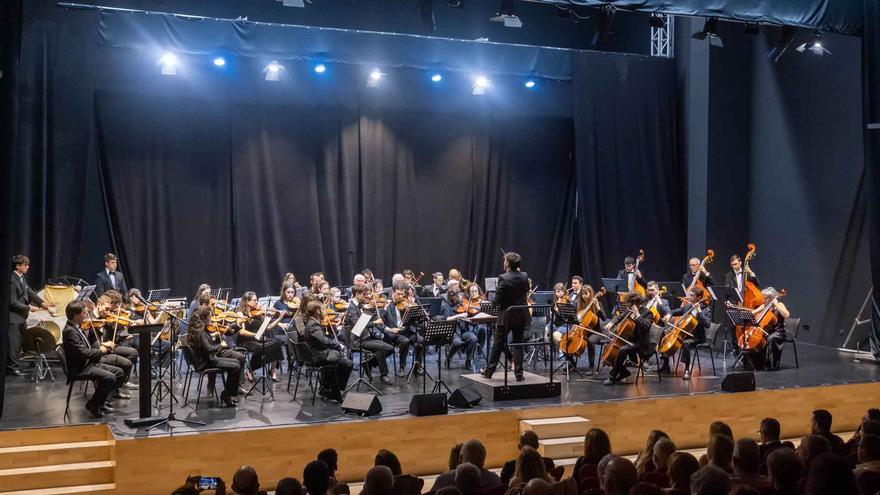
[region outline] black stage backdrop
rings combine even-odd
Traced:
[[[877,290],[880,285],[880,234],[880,129],[865,130],[865,165],[867,181],[868,223],[868,229],[872,263],[871,267],[873,284],[872,311],[872,331],[870,335],[871,348],[875,356],[880,360],[880,295]],[[866,0],[864,14],[865,23],[862,48],[863,94],[864,122],[870,124],[880,123],[880,5],[870,0]]]
[[[646,251],[646,260],[641,269],[647,278],[658,280],[675,280],[680,277],[685,256],[684,211],[685,184],[678,169],[675,146],[675,68],[665,60],[627,56],[609,57],[591,52],[581,52],[574,56],[574,93],[579,203],[577,224],[584,262],[583,272],[588,280],[599,281],[601,277],[613,276],[626,255],[636,256],[641,248]]]

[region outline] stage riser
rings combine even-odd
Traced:
[[[98,424],[42,428],[34,428],[15,430],[0,431],[0,447],[10,447],[26,445],[33,445],[67,443],[73,442],[107,440],[111,438],[107,426]]]
[[[82,467],[68,470],[48,469],[33,473],[11,474],[0,473],[0,486],[4,491],[27,490],[56,487],[103,484],[113,483],[114,477],[114,467],[112,461],[103,461],[100,466],[94,466],[95,463],[83,463]],[[164,493],[164,491],[157,492],[153,489],[152,493]]]
[[[108,441],[100,441],[96,442],[64,444],[67,447],[32,450],[23,452],[18,448],[0,448],[0,469],[54,465],[107,460],[112,458],[112,444]]]
[[[519,400],[528,399],[535,399],[559,397],[561,394],[561,385],[558,381],[554,383],[515,386],[517,385],[490,387],[480,384],[477,387],[483,397],[493,401]]]
[[[539,452],[544,456],[556,459],[576,457],[581,456],[583,452],[583,435],[580,436],[555,438],[551,441],[547,441],[543,440],[539,441]]]
[[[524,420],[520,422],[520,432],[528,430],[534,431],[538,435],[539,439],[560,438],[565,437],[582,436],[591,428],[591,423],[588,419],[579,417],[566,417],[562,418],[552,418],[558,421],[548,422],[552,419],[534,420]]]

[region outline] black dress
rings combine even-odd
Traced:
[[[268,335],[268,329],[263,336],[262,341],[258,340],[253,336],[245,336],[239,332],[237,338],[237,345],[246,349],[253,355],[250,364],[252,370],[263,366],[264,358],[268,363],[277,362],[283,360],[283,352],[281,343]],[[249,318],[242,328],[253,334],[257,334],[263,322],[264,317]]]

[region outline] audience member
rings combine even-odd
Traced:
[[[715,421],[710,424],[708,437],[710,442],[715,435],[725,435],[733,441],[733,435],[732,430],[729,425],[721,421]],[[708,453],[707,453],[700,456],[699,461],[701,466],[708,465],[709,461]]]
[[[315,460],[308,463],[303,470],[303,484],[308,495],[326,495],[332,484],[331,470],[324,461],[319,460]]]
[[[783,446],[780,440],[781,430],[779,421],[774,418],[763,418],[760,424],[759,430],[760,440],[761,441],[760,448],[761,459],[762,463],[766,462],[767,456],[773,451]]]
[[[821,436],[828,440],[832,453],[843,456],[847,453],[844,450],[844,441],[839,437],[831,432],[832,422],[832,416],[830,412],[823,409],[813,411],[812,417],[811,434]]]
[[[769,482],[773,491],[773,495],[799,495],[799,483],[803,470],[800,460],[797,455],[793,450],[786,448],[781,448],[773,451],[767,458],[767,462]]]
[[[669,493],[690,494],[690,480],[692,475],[697,472],[700,468],[699,462],[696,457],[687,452],[678,451],[671,455],[668,461],[668,469],[667,473],[670,479],[671,485]]]
[[[655,485],[650,483],[644,482],[639,482],[630,489],[629,495],[661,495],[662,493],[660,489]]]
[[[394,476],[397,476],[403,474],[401,465],[396,455],[392,452],[385,449],[380,449],[375,456],[374,463],[375,466],[385,466],[389,468]]]
[[[654,472],[665,473],[668,471],[668,461],[671,455],[676,452],[677,448],[673,441],[668,438],[661,438],[654,444],[653,451],[653,456]]]
[[[303,487],[300,481],[296,478],[286,477],[288,478],[283,478],[277,482],[275,489],[275,495],[303,495]]]
[[[610,440],[606,432],[597,428],[592,428],[585,434],[584,441],[584,451],[583,456],[579,457],[576,462],[572,474],[575,479],[579,480],[581,476],[581,470],[584,465],[597,465],[604,456],[612,453]]]
[[[404,474],[398,457],[391,451],[384,449],[380,449],[377,453],[374,462],[374,466],[387,466],[395,477],[394,490],[397,495],[419,495],[424,485],[424,480],[415,476]]]
[[[691,494],[696,495],[716,495],[729,493],[730,487],[730,480],[728,474],[722,469],[712,464],[702,467],[691,476],[690,483]],[[727,438],[722,435],[716,435],[716,437],[722,437]]]
[[[539,437],[533,430],[525,430],[520,436],[518,445],[518,449],[522,450],[526,445],[536,450],[539,448]],[[501,484],[506,486],[510,484],[510,481],[514,474],[516,466],[517,459],[513,459],[506,462],[503,466],[500,475]],[[547,457],[543,457],[544,466],[548,474],[555,466],[553,459]]]
[[[637,471],[640,476],[647,472],[654,471],[655,466],[653,460],[654,445],[662,438],[669,438],[667,434],[660,430],[651,430],[647,438],[647,442],[645,447],[638,455],[635,464]]]
[[[857,475],[865,471],[871,471],[880,473],[880,435],[870,434],[863,434],[858,446],[857,457],[858,463],[854,470]]]
[[[597,470],[596,474],[600,487],[604,484],[606,469],[608,464],[612,460],[617,457],[610,453],[602,457],[597,465]]]
[[[481,470],[476,466],[468,462],[465,462],[456,467],[454,480],[455,486],[461,491],[462,495],[477,495],[480,491]]]
[[[546,469],[542,458],[536,449],[530,446],[524,446],[516,462],[515,475],[509,484],[513,486],[523,483],[527,483],[533,479],[538,478],[546,480],[548,483],[552,481]]]
[[[448,466],[448,470],[454,470],[460,463],[461,450],[463,445],[462,443],[457,443],[451,448],[450,452]]]
[[[365,476],[362,495],[394,495],[394,476],[391,470],[386,466],[374,466],[368,470]]]
[[[249,466],[241,466],[236,472],[233,477],[232,484],[232,489],[235,494],[240,495],[257,495],[260,493],[259,488],[259,478],[254,468]]]
[[[831,446],[826,437],[818,435],[809,435],[802,437],[799,447],[796,451],[806,474],[809,470],[813,459],[824,453],[833,453]]]
[[[759,471],[761,464],[761,459],[760,448],[757,442],[749,438],[741,438],[736,443],[734,448],[732,465],[734,474],[731,480],[734,484],[743,484],[752,486],[759,490],[767,488],[766,483],[761,479]]]
[[[845,442],[844,447],[848,454],[853,454],[857,451],[858,445],[862,435],[867,433],[880,434],[880,431],[876,430],[880,427],[880,409],[872,408],[871,407],[861,419],[859,427],[851,438]],[[874,431],[866,431],[865,428],[867,422],[877,422],[867,428]]]
[[[551,495],[553,492],[553,488],[550,482],[540,478],[534,478],[525,484],[522,495]]]
[[[602,487],[605,495],[628,495],[630,490],[638,481],[638,475],[634,464],[626,458],[616,457],[609,461],[605,470]]]
[[[710,438],[707,448],[707,454],[708,464],[719,468],[728,473],[732,473],[732,462],[734,446],[732,438],[722,434],[716,434]]]
[[[347,484],[339,483],[337,479],[338,467],[338,454],[336,450],[331,448],[327,448],[318,453],[317,459],[323,461],[329,468],[331,475],[331,487],[333,495],[347,495],[350,493],[350,489]]]
[[[828,494],[843,495],[859,495],[860,491],[849,465],[842,457],[826,453],[817,456],[813,461],[808,473],[806,484],[806,495],[824,495]]]
[[[471,463],[481,470],[481,475],[480,490],[488,490],[500,485],[500,479],[498,475],[484,468],[486,456],[486,450],[484,445],[478,440],[474,439],[470,439],[462,445],[459,459],[459,463]],[[434,486],[434,490],[438,490],[444,487],[449,486],[454,484],[455,476],[455,470],[450,470],[438,476],[435,481]]]

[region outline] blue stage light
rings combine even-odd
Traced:
[[[326,66],[323,64],[318,64],[314,67],[314,71],[319,74],[326,72]]]
[[[533,80],[527,80],[524,84],[525,87],[529,89],[535,88],[536,86],[536,82]]]
[[[442,75],[438,73],[436,73],[431,76],[431,81],[432,81],[436,83],[442,81]]]
[[[213,64],[217,67],[223,67],[227,64],[225,58],[221,57],[215,57],[213,60]]]

